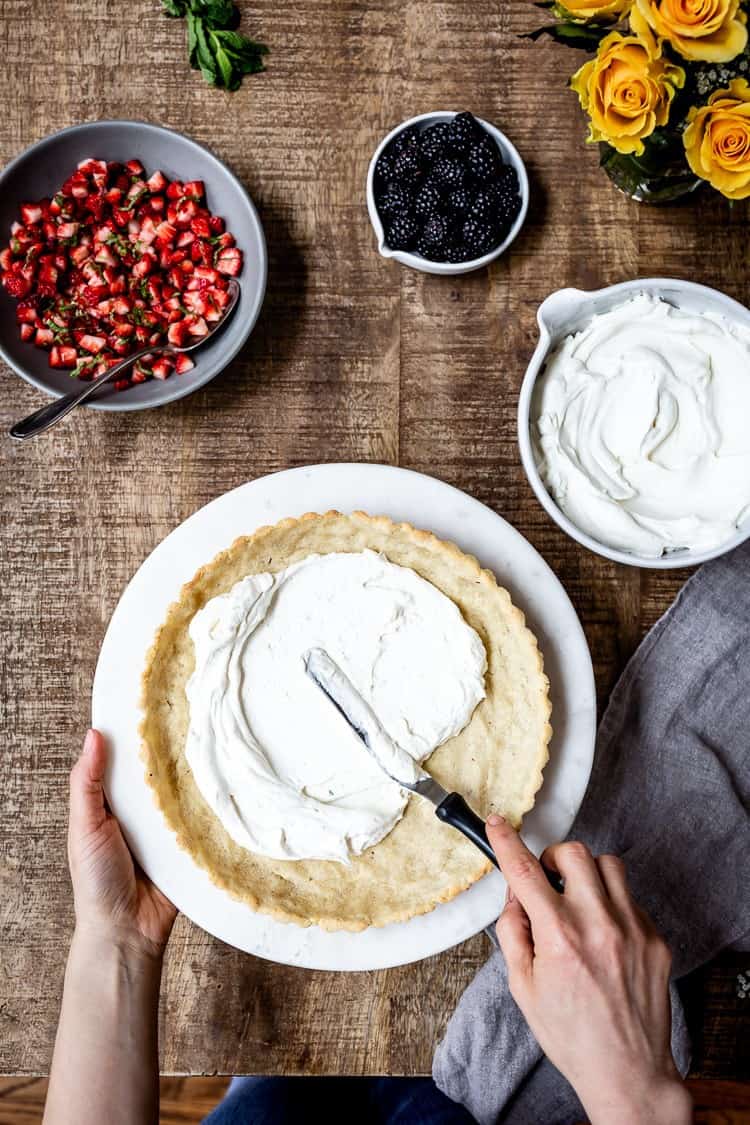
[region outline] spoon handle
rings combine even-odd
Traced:
[[[87,400],[102,386],[114,379],[141,358],[149,354],[162,354],[172,350],[158,345],[143,348],[121,360],[100,377],[84,384],[82,388],[60,398],[34,412],[12,426],[9,432],[11,437],[18,440],[26,440],[49,429],[72,411],[76,407]]]

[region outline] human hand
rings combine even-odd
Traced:
[[[495,815],[487,821],[487,832],[508,885],[508,898],[497,924],[497,936],[507,964],[510,991],[544,1052],[574,1087],[594,1125],[681,1125],[691,1120],[691,1099],[676,1070],[670,1048],[671,1015],[668,988],[671,954],[643,911],[633,902],[627,887],[624,865],[616,856],[593,857],[585,846],[578,842],[553,845],[542,854],[542,863],[565,881],[562,895],[551,888],[541,865],[509,824]]]
[[[133,860],[117,821],[107,809],[102,785],[107,753],[103,735],[91,729],[86,736],[82,754],[70,774],[70,813],[68,839],[68,856],[74,892],[77,929],[98,938],[121,942],[130,951],[160,958],[168,940],[177,910],[147,878]]]

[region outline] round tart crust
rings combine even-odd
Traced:
[[[210,599],[226,591],[247,574],[279,571],[309,555],[372,549],[419,574],[453,600],[483,641],[487,653],[486,696],[463,731],[434,751],[425,766],[446,789],[459,791],[482,817],[497,811],[517,826],[534,802],[548,757],[550,702],[541,653],[520,612],[492,574],[456,547],[412,526],[359,512],[350,515],[328,512],[287,519],[241,538],[198,571],[171,607],[147,657],[143,680],[142,754],[155,799],[179,843],[219,886],[257,910],[300,925],[318,924],[325,929],[354,931],[404,920],[426,912],[456,896],[490,870],[491,864],[461,834],[437,820],[431,803],[412,795],[402,819],[380,843],[353,860],[349,866],[324,860],[287,861],[254,854],[235,843],[203,799],[183,754],[190,715],[184,687],[194,668],[193,646],[187,629],[194,614]]]

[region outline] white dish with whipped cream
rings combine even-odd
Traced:
[[[112,752],[105,781],[108,799],[141,866],[187,917],[218,938],[252,954],[286,964],[333,970],[374,970],[407,963],[440,952],[476,934],[495,920],[506,889],[501,874],[494,870],[452,900],[407,921],[353,933],[293,925],[256,912],[222,891],[179,845],[154,802],[138,752],[142,668],[154,636],[183,583],[237,537],[285,517],[332,509],[349,512],[362,508],[431,529],[440,538],[454,542],[492,569],[524,613],[542,649],[551,686],[555,729],[543,785],[533,809],[524,819],[523,837],[537,854],[549,843],[566,837],[587,786],[593,755],[596,714],[593,672],[585,636],[564,588],[534,548],[500,516],[466,494],[434,478],[386,465],[327,464],[293,469],[257,479],[217,498],[185,521],[160,543],[135,574],[114,612],[101,649],[93,688],[92,721],[107,737]]]
[[[714,289],[668,278],[627,281],[590,294],[569,288],[550,295],[537,312],[541,336],[521,389],[518,415],[520,452],[527,476],[540,502],[562,529],[591,550],[622,563],[655,568],[694,565],[732,549],[750,534],[750,311]]]

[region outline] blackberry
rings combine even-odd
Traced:
[[[395,157],[407,152],[411,152],[416,155],[419,143],[419,133],[416,126],[409,126],[396,136],[389,146]]]
[[[392,179],[393,173],[394,155],[389,150],[385,150],[379,157],[376,163],[375,170],[375,178],[382,183],[386,183]]]
[[[401,185],[414,185],[420,179],[422,172],[416,155],[416,151],[406,150],[396,156],[393,167],[393,181]]]
[[[460,216],[467,214],[472,204],[473,197],[471,192],[464,187],[460,187],[450,192],[448,199],[448,205],[452,213]]]
[[[434,215],[425,223],[420,240],[420,244],[434,248],[442,248],[446,240],[449,233],[450,227],[448,220],[443,216],[439,215]]]
[[[493,227],[490,223],[470,218],[464,222],[461,233],[463,240],[474,256],[478,257],[488,252],[497,242]]]
[[[463,243],[459,242],[449,244],[445,249],[442,260],[451,264],[457,264],[466,261],[471,260],[474,256],[473,252]]]
[[[438,212],[442,208],[443,200],[441,193],[436,185],[428,182],[421,186],[416,196],[414,204],[414,213],[419,216],[425,218],[429,218]]]
[[[465,176],[465,169],[462,163],[455,159],[448,157],[441,157],[435,164],[432,170],[432,177],[435,182],[446,188],[456,188],[462,186]]]
[[[415,218],[408,213],[400,213],[394,217],[388,229],[386,240],[388,247],[397,250],[409,250],[413,248],[419,236],[419,227]]]
[[[500,170],[499,176],[500,184],[510,186],[514,191],[519,192],[519,183],[517,173],[515,169],[512,165],[503,164]]]
[[[410,192],[403,186],[393,182],[377,201],[377,206],[380,213],[387,216],[396,214],[406,210],[410,207],[412,199]]]
[[[465,154],[470,148],[483,134],[483,130],[471,113],[463,112],[456,115],[450,124],[449,147],[455,154]]]
[[[513,221],[519,213],[521,206],[521,199],[517,189],[507,183],[500,186],[497,191],[495,201],[495,213],[499,221],[511,225]]]
[[[491,192],[487,190],[482,190],[475,195],[468,209],[468,217],[479,221],[490,222],[494,219],[497,213],[497,193]]]
[[[480,183],[496,179],[499,170],[500,162],[497,147],[488,139],[470,148],[466,157],[466,163],[469,173]]]
[[[450,133],[450,122],[440,122],[424,130],[419,139],[420,154],[424,162],[429,165],[433,164],[447,150]]]

